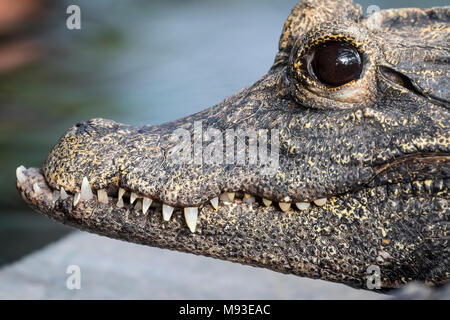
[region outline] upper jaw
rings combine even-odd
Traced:
[[[435,177],[446,178],[446,153],[424,152],[414,152],[405,156],[397,156],[379,164],[349,164],[331,171],[326,168],[330,158],[338,155],[338,149],[329,149],[322,159],[309,157],[299,153],[290,155],[286,146],[280,145],[279,158],[274,173],[262,174],[262,166],[252,165],[241,166],[220,164],[216,165],[178,164],[167,161],[170,135],[159,131],[152,126],[144,130],[123,125],[108,120],[96,119],[71,128],[50,153],[43,167],[43,172],[47,183],[53,190],[64,190],[73,194],[81,194],[84,179],[94,191],[102,190],[110,196],[117,197],[120,187],[128,192],[127,197],[133,192],[142,199],[146,198],[174,207],[199,207],[218,197],[224,192],[242,192],[274,202],[289,203],[312,203],[316,200],[354,191],[371,183],[376,185],[385,184],[392,180],[410,182],[417,179],[422,180]]]
[[[326,198],[356,191],[367,186],[371,187],[394,182],[448,178],[448,153],[422,152],[415,151],[406,156],[393,155],[380,164],[373,161],[346,164],[331,169],[327,167],[330,160],[340,154],[341,146],[331,140],[325,146],[325,152],[318,150],[314,159],[308,149],[296,149],[291,146],[301,146],[301,141],[296,142],[296,137],[285,142],[286,134],[290,132],[289,124],[279,132],[280,138],[279,160],[274,174],[262,174],[261,165],[224,165],[196,164],[194,159],[188,164],[178,164],[170,161],[170,148],[174,146],[170,134],[181,128],[195,136],[196,123],[200,123],[203,129],[208,128],[200,121],[214,123],[231,113],[241,113],[239,117],[246,116],[239,110],[247,108],[250,115],[240,128],[259,128],[256,122],[267,123],[261,114],[253,115],[252,102],[248,101],[249,91],[243,91],[235,100],[245,100],[244,104],[225,103],[183,120],[155,127],[136,128],[101,119],[96,119],[74,126],[63,136],[47,158],[43,170],[46,182],[53,190],[69,192],[78,197],[82,197],[83,182],[88,183],[89,189],[114,198],[113,204],[117,203],[119,195],[125,193],[125,198],[140,198],[145,211],[151,201],[175,208],[198,208],[208,206],[211,200],[215,203],[223,192],[240,192],[258,198],[261,203],[278,202],[277,210],[287,211],[290,207],[295,208],[297,203],[302,208],[323,203]],[[307,137],[318,132],[305,130],[297,132]],[[277,119],[285,120],[286,113],[280,112]],[[352,137],[352,133],[344,130],[342,134]],[[358,149],[348,149],[351,155]],[[391,144],[386,149],[395,149]],[[219,111],[226,113],[218,116]],[[279,128],[272,123],[272,128]],[[339,136],[333,138],[339,140]]]

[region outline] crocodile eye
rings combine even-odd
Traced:
[[[316,78],[324,84],[333,87],[340,86],[357,79],[360,77],[362,70],[362,61],[360,53],[350,44],[339,42],[326,42],[316,46],[312,53],[310,64],[308,65],[309,73],[313,72]]]

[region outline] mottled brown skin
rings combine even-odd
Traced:
[[[26,171],[27,181],[17,185],[25,200],[48,216],[81,229],[123,240],[223,259],[313,278],[319,278],[365,288],[368,267],[375,264],[381,268],[381,285],[383,289],[393,288],[413,280],[421,280],[430,285],[443,285],[450,276],[448,240],[449,216],[448,204],[449,172],[449,24],[450,8],[384,10],[368,17],[362,16],[361,8],[350,1],[309,0],[299,3],[288,17],[281,36],[275,63],[262,79],[213,107],[192,116],[159,126],[133,127],[102,119],[96,119],[76,125],[63,136],[48,156],[42,171],[33,168]],[[231,129],[280,129],[280,163],[275,175],[262,175],[260,166],[176,164],[169,160],[169,151],[176,143],[168,138],[178,128],[193,130],[194,121],[203,121],[204,128]],[[360,79],[336,88],[323,85],[308,74],[305,57],[314,46],[327,41],[351,43],[363,56],[364,68]],[[266,207],[258,202],[251,205],[242,202],[242,192],[277,202],[309,202],[326,196],[328,200],[323,207],[313,206],[305,212],[292,208],[284,213],[275,205]],[[122,208],[115,206],[118,186],[156,200],[147,215],[139,214],[129,204]],[[195,206],[201,208],[195,234],[189,231],[179,210],[175,212],[170,222],[161,221],[161,202],[179,208]],[[109,204],[97,203],[96,198],[73,206],[73,194],[79,192],[83,177],[87,177],[94,190],[105,188],[110,196]],[[207,202],[225,191],[238,191],[237,199],[231,204],[222,204],[216,212]],[[52,192],[62,187],[71,193],[68,199],[53,201]],[[38,193],[32,188],[35,181],[41,187]]]

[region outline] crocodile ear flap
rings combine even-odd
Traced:
[[[410,8],[381,10],[366,17],[362,20],[363,24],[376,35],[381,35],[380,50],[383,54],[386,63],[390,68],[407,77],[418,91],[435,100],[449,102],[450,98],[449,73],[450,75],[450,61],[448,53],[448,46],[450,14],[450,7],[434,7],[436,8],[424,9]]]
[[[353,4],[353,0],[342,0],[338,1],[334,0],[303,0],[295,6],[285,23],[279,43],[279,50],[282,55],[284,53],[289,54],[297,38],[310,30],[315,26],[324,22],[337,21],[351,21],[355,22],[359,21],[362,16],[362,7],[358,4]]]

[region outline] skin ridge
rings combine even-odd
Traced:
[[[327,280],[365,289],[372,278],[368,271],[373,265],[380,270],[380,290],[384,291],[417,280],[433,286],[441,286],[449,280],[448,189],[450,184],[449,147],[449,104],[448,65],[449,8],[384,10],[367,17],[362,15],[361,7],[349,1],[306,0],[301,2],[293,9],[284,26],[273,66],[261,79],[215,106],[188,117],[157,126],[134,127],[103,119],[94,119],[80,123],[69,129],[50,152],[41,170],[18,168],[18,189],[25,201],[51,218],[83,230],[127,241],[221,259],[307,277]],[[279,130],[279,163],[274,174],[263,174],[264,164],[248,165],[249,155],[246,164],[173,163],[170,159],[177,142],[173,140],[173,132],[181,128],[194,137],[197,122],[201,122],[202,129],[215,128],[221,132],[253,129]],[[309,73],[308,60],[318,45],[330,41],[341,41],[352,45],[363,58],[363,71],[358,79],[337,87],[326,86]],[[199,208],[194,233],[186,225],[183,208]],[[132,192],[137,194],[137,204],[146,197],[154,202],[146,214],[130,202]],[[91,199],[77,201],[85,177],[94,193]],[[175,208],[169,222],[162,218],[162,203]],[[101,203],[96,193],[100,188],[108,193],[107,203]],[[235,192],[235,200],[230,203],[220,196],[225,192]],[[119,187],[125,191],[123,206],[117,206]],[[215,197],[221,197],[218,208],[213,208],[208,202]],[[294,207],[300,202],[309,207],[305,210]],[[68,196],[62,200],[62,187]],[[276,144],[269,139],[269,148]],[[263,200],[272,201],[268,207]]]

